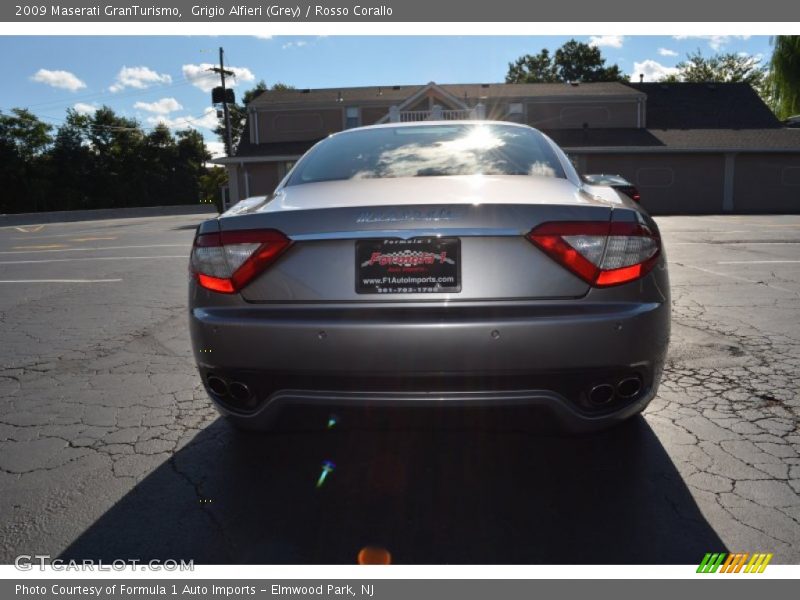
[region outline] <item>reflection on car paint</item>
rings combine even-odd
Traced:
[[[322,487],[329,473],[333,472],[336,466],[333,462],[325,460],[322,464],[322,471],[317,481],[316,487],[318,488]]]

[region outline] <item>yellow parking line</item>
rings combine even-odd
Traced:
[[[23,227],[15,227],[15,229],[21,232],[28,233],[36,232],[41,231],[44,227],[43,223],[39,225],[35,226],[31,226],[27,228]]]
[[[49,249],[68,248],[68,245],[60,244],[54,244],[50,245],[37,245],[15,246],[11,248],[14,250],[19,250],[32,249],[36,250]]]
[[[108,237],[92,237],[76,238],[72,238],[67,241],[73,242],[81,242],[101,240],[113,240],[118,239],[112,235]]]

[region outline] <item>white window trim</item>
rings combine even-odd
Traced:
[[[358,124],[354,126],[359,128],[362,124],[362,112],[360,106],[345,106],[343,112],[343,118],[342,129],[344,130],[348,129],[347,124],[348,118],[349,118],[347,113],[351,109],[355,109],[357,113]]]

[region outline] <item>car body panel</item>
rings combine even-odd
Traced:
[[[496,406],[525,404],[549,409],[566,430],[583,431],[610,425],[642,410],[655,394],[667,351],[670,328],[670,301],[666,257],[663,246],[652,271],[640,279],[616,287],[595,288],[562,267],[524,237],[539,224],[556,221],[635,221],[658,233],[657,226],[641,207],[609,187],[583,185],[561,150],[554,146],[567,177],[475,175],[381,178],[286,185],[288,177],[271,196],[250,200],[201,225],[199,233],[271,228],[283,232],[293,245],[237,294],[218,294],[190,282],[190,327],[196,360],[207,387],[209,376],[246,384],[253,397],[246,406],[210,393],[220,411],[242,427],[267,428],[282,407],[306,404]],[[356,244],[358,240],[415,238],[428,236],[458,237],[461,250],[461,287],[459,292],[365,294],[356,292]],[[614,385],[630,375],[639,378],[642,389],[633,397],[597,407],[588,402],[593,386],[607,382]]]

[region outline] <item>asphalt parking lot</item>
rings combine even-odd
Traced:
[[[800,216],[659,217],[670,264],[673,295],[673,333],[668,368],[659,394],[642,418],[602,434],[572,439],[529,432],[521,422],[467,414],[396,413],[340,414],[331,428],[325,411],[288,415],[283,427],[272,435],[240,435],[219,419],[204,395],[192,361],[186,324],[187,257],[198,216],[177,216],[0,228],[0,561],[11,562],[18,554],[46,554],[68,558],[183,558],[209,563],[352,563],[363,546],[376,545],[389,549],[395,563],[698,563],[706,551],[773,552],[776,564],[800,562]],[[323,461],[336,465],[319,486]]]

